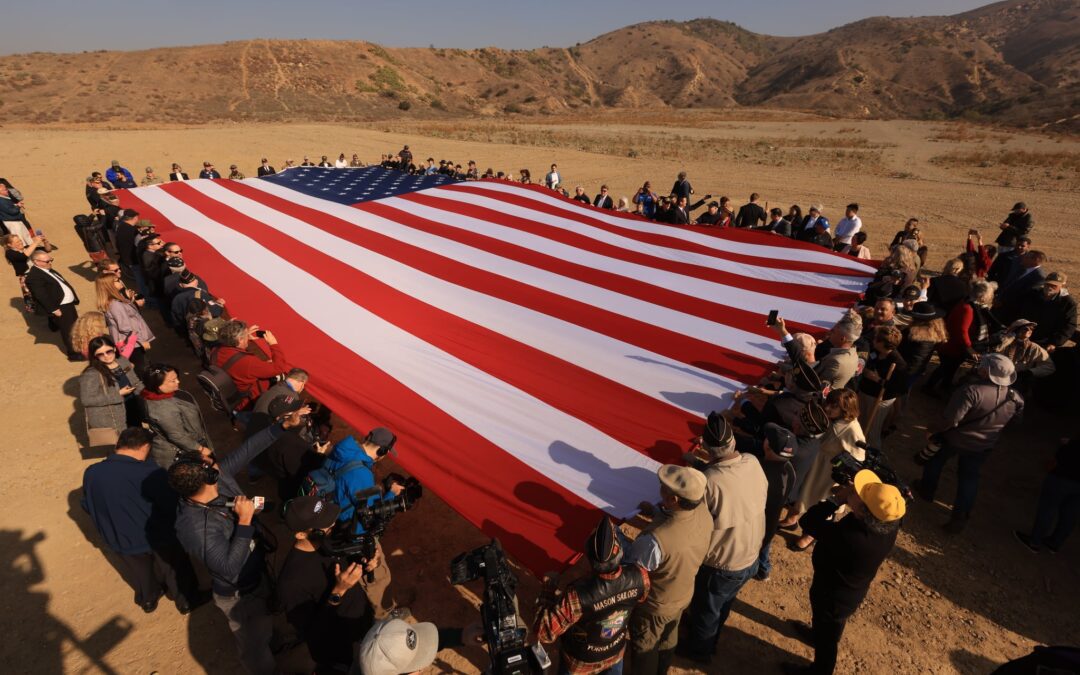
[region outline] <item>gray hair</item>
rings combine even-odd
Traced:
[[[861,325],[857,325],[850,321],[842,320],[836,324],[834,328],[839,332],[841,336],[852,342],[857,341],[861,334]]]
[[[970,300],[978,304],[989,307],[992,303],[994,294],[997,289],[997,282],[981,280],[973,283],[969,296]]]

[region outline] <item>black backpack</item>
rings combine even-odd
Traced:
[[[235,363],[248,354],[244,352],[239,352],[231,357],[220,367],[213,364],[215,354],[210,354],[208,359],[209,365],[196,376],[200,385],[214,409],[227,415],[231,420],[234,416],[236,408],[243,399],[249,397],[249,392],[240,392],[228,371]]]

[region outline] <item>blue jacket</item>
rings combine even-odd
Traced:
[[[106,179],[115,186],[120,187],[135,187],[135,183],[132,175],[130,171],[124,167],[120,167],[119,171],[115,168],[110,167],[106,172]]]
[[[323,466],[335,476],[336,500],[341,509],[338,521],[347,521],[351,519],[357,506],[371,506],[384,498],[379,496],[370,497],[362,503],[356,497],[357,492],[378,486],[373,470],[374,461],[363,449],[358,441],[351,435],[337,442]],[[352,462],[360,462],[363,464],[342,473],[338,472]],[[357,522],[356,533],[364,533],[364,527]],[[394,499],[393,493],[388,493],[387,499]]]
[[[167,473],[152,461],[140,461],[126,455],[112,454],[104,460],[89,467],[84,471],[82,506],[89,514],[106,546],[118,554],[135,555],[150,552],[153,543],[171,539],[177,504],[176,495],[167,484]]]

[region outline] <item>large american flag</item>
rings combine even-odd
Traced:
[[[378,168],[332,169],[303,167],[263,178],[178,182],[124,191],[120,202],[153,220],[164,239],[182,244],[189,267],[226,299],[233,314],[274,331],[292,362],[310,371],[312,392],[360,431],[381,424],[396,430],[401,464],[467,519],[501,541],[508,551],[536,573],[558,568],[575,556],[602,509],[618,518],[630,515],[641,501],[658,499],[657,467],[678,461],[710,410],[725,408],[732,392],[760,378],[783,354],[765,316],[776,308],[792,329],[821,334],[863,291],[874,269],[862,261],[768,233],[664,225],[577,203],[544,188],[499,181],[459,182],[442,176],[416,177]]]

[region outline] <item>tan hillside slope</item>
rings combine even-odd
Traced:
[[[1013,0],[952,17],[872,18],[807,37],[783,38],[757,34],[717,19],[648,22],[619,29],[573,47],[529,50],[390,48],[359,41],[254,40],[204,46],[74,54],[34,53],[0,57],[0,123],[105,123],[121,125],[226,121],[353,121],[405,116],[420,118],[507,114],[553,114],[585,108],[720,108],[751,106],[809,111],[830,116],[888,118],[984,117],[1021,125],[1050,123],[1074,116],[1080,84],[1080,0]]]

